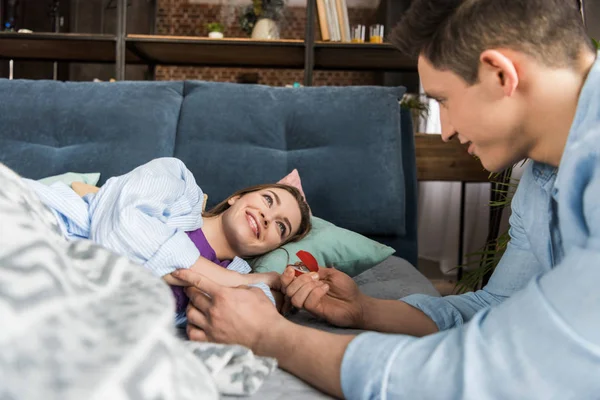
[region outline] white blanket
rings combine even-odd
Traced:
[[[0,398],[33,399],[215,399],[221,394],[247,395],[254,393],[277,365],[274,359],[255,357],[247,348],[187,342],[176,337],[173,326],[174,300],[167,285],[140,266],[87,240],[67,241],[62,235],[54,216],[16,174],[0,164],[0,349]]]

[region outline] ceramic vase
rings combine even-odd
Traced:
[[[251,37],[254,39],[266,40],[280,39],[279,29],[275,21],[271,19],[267,18],[262,18],[257,21],[253,29]]]

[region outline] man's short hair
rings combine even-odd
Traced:
[[[508,48],[526,53],[549,67],[569,67],[574,66],[584,48],[595,51],[593,43],[586,33],[580,10],[580,2],[572,0],[413,0],[411,5],[391,34],[391,41],[400,51],[414,58],[422,54],[436,69],[453,71],[471,85],[478,81],[479,58],[481,53],[487,49],[496,48]]]

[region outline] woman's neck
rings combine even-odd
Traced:
[[[221,261],[228,260],[232,260],[236,255],[234,251],[228,242],[223,229],[222,220],[222,214],[217,216],[204,218],[203,221],[202,231],[212,249],[214,250],[217,258]]]

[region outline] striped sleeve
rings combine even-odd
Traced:
[[[109,179],[106,183],[90,202],[90,239],[143,265],[157,276],[162,276],[180,268],[189,268],[200,256],[199,251],[185,232],[197,229],[202,226],[202,214],[203,193],[197,185],[193,176],[181,161],[173,158],[160,158],[143,165],[125,175]]]

